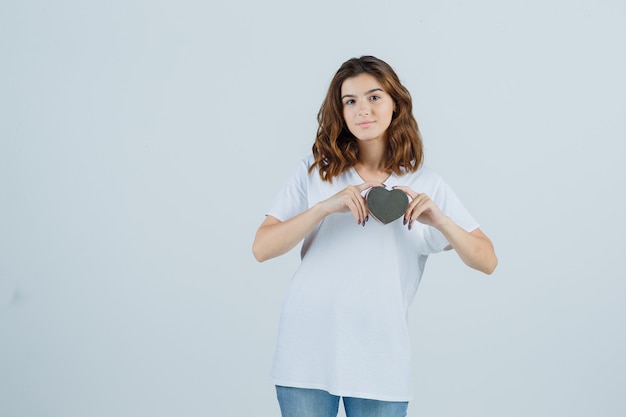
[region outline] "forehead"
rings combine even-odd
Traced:
[[[383,87],[373,75],[367,73],[363,73],[356,76],[348,78],[342,83],[341,90],[341,95],[347,94],[354,95],[359,94],[363,94],[371,90],[376,89],[381,89],[384,91]]]

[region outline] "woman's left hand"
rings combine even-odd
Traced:
[[[412,199],[404,215],[404,224],[407,224],[410,231],[413,221],[417,220],[422,223],[436,228],[442,233],[449,243],[448,249],[455,249],[460,258],[469,266],[490,275],[497,265],[497,260],[492,243],[488,237],[478,228],[470,232],[463,229],[442,212],[438,206],[424,193],[417,193],[408,187],[402,186],[397,186],[393,188],[403,191]]]
[[[413,222],[416,220],[424,224],[431,226],[436,227],[442,224],[446,221],[447,217],[440,209],[430,198],[426,193],[417,193],[410,188],[405,186],[396,186],[392,188],[405,192],[411,199],[407,209],[404,215],[403,224],[408,225],[408,229],[411,230]]]

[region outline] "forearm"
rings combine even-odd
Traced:
[[[277,220],[264,222],[259,228],[255,237],[252,250],[256,259],[260,262],[282,255],[290,250],[303,240],[305,236],[309,233],[328,215],[318,203],[316,205],[296,216],[286,221],[282,222]]]
[[[465,230],[452,221],[448,217],[445,222],[437,228],[446,238],[452,247],[465,264],[475,269],[490,275],[494,270],[497,264],[497,259],[492,242],[480,229],[470,233]]]

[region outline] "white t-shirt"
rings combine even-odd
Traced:
[[[414,298],[428,255],[443,250],[449,243],[435,228],[415,222],[410,232],[402,223],[402,218],[384,225],[371,217],[364,227],[357,224],[351,213],[336,213],[328,216],[304,239],[301,251],[302,260],[288,287],[282,310],[275,356],[271,377],[276,385],[327,390],[333,395],[392,401],[409,401],[412,396],[409,333],[407,319],[408,309]],[[321,180],[317,169],[307,174],[314,159],[310,156],[303,160],[294,174],[283,187],[267,214],[285,221],[349,186],[363,183],[356,170],[352,169],[333,179],[332,184]],[[432,170],[422,166],[417,172],[399,176],[392,174],[384,184],[389,188],[404,184],[419,193],[425,193],[451,218],[468,232],[479,226],[467,211],[451,188]]]

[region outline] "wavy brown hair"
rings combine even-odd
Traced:
[[[423,145],[417,122],[412,113],[412,101],[409,91],[403,86],[394,70],[385,62],[373,56],[363,56],[359,58],[353,58],[343,63],[331,81],[326,97],[317,115],[318,129],[312,149],[315,161],[308,171],[312,172],[317,166],[322,180],[332,182],[333,178],[353,167],[358,162],[359,152],[357,140],[347,127],[343,115],[343,104],[341,98],[341,88],[345,80],[364,73],[374,76],[386,92],[391,96],[395,103],[395,111],[385,135],[387,146],[383,169],[402,176],[401,167],[408,172],[415,172],[423,162]]]

